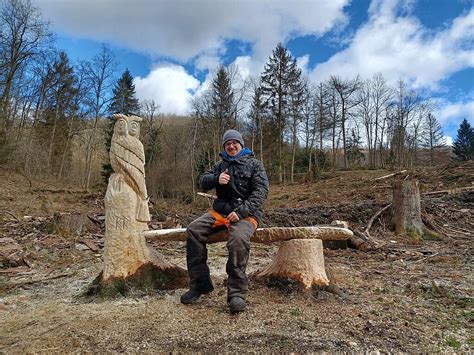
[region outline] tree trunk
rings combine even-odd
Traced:
[[[396,234],[406,234],[413,237],[418,238],[422,237],[424,228],[421,218],[420,195],[419,191],[418,180],[414,179],[407,180],[399,180],[394,183],[393,188],[393,222]]]
[[[349,239],[353,236],[353,232],[346,228],[330,226],[315,226],[311,227],[282,227],[258,228],[252,237],[250,242],[268,244],[279,241],[285,241],[295,239],[319,239],[323,241],[324,247],[333,248],[338,248],[345,247]],[[186,228],[174,229],[150,230],[142,232],[147,241],[186,241]],[[224,242],[228,240],[227,230],[223,229],[213,234],[208,237],[208,243]]]
[[[56,108],[54,116],[53,125],[50,141],[49,145],[47,163],[48,173],[51,173],[51,163],[52,159],[54,142],[55,138],[56,129],[57,125],[57,121],[59,113],[59,107],[58,100],[56,100],[57,107]]]
[[[255,278],[271,281],[284,281],[288,279],[295,280],[303,285],[304,290],[307,290],[314,286],[324,287],[329,285],[329,281],[326,274],[323,253],[323,245],[321,240],[315,239],[311,240],[293,239],[282,243],[276,255],[271,263],[262,270],[257,271],[253,276]]]
[[[95,141],[99,117],[98,113],[96,113],[93,126],[92,132],[88,140],[86,150],[86,168],[85,189],[89,190],[91,172],[92,168],[92,161],[94,153],[95,145]]]
[[[162,255],[147,247],[143,231],[147,229],[147,223],[136,220],[136,209],[138,196],[135,192],[124,180],[120,173],[114,173],[110,178],[105,198],[106,220],[106,226],[104,256],[104,269],[89,288],[87,295],[99,295],[103,297],[107,297],[126,294],[133,289],[147,290],[152,289],[171,289],[187,287],[187,271],[165,260]]]

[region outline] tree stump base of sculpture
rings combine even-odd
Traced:
[[[317,239],[291,239],[283,242],[271,263],[263,269],[256,272],[251,277],[258,282],[263,282],[270,286],[286,286],[296,284],[302,286],[303,290],[307,291],[315,287],[323,288],[329,286],[329,280],[326,274],[323,252],[323,244],[321,240]]]
[[[135,291],[144,292],[159,289],[172,289],[186,287],[188,278],[187,271],[169,262],[159,253],[148,247],[143,232],[148,229],[147,222],[151,220],[148,204],[148,196],[145,181],[145,158],[143,146],[139,139],[141,118],[136,116],[127,116],[119,113],[113,116],[116,120],[110,148],[110,163],[115,173],[110,176],[105,197],[106,225],[104,256],[104,269],[96,278],[85,292],[87,296],[100,296],[105,298],[126,295]]]
[[[146,294],[158,290],[167,290],[187,287],[188,283],[187,274],[185,270],[168,263],[169,265],[161,263],[148,262],[140,266],[133,274],[123,277],[110,277],[104,280],[104,271],[101,272],[88,287],[83,296],[92,297],[97,297],[106,299],[129,295],[132,294],[137,295]]]

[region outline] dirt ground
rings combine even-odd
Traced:
[[[251,281],[247,312],[231,316],[226,306],[225,271],[226,250],[224,242],[209,246],[210,267],[216,290],[193,306],[180,305],[179,296],[186,290],[156,291],[109,300],[88,300],[78,296],[101,271],[104,239],[102,194],[88,193],[52,182],[33,181],[9,170],[0,171],[0,349],[3,353],[44,352],[179,352],[183,351],[238,352],[283,351],[287,352],[368,351],[401,352],[471,352],[474,347],[473,325],[474,320],[473,277],[474,196],[472,191],[458,189],[474,187],[474,167],[472,163],[452,164],[408,172],[419,179],[422,196],[422,213],[425,224],[440,234],[440,238],[429,240],[414,240],[407,236],[397,236],[390,230],[390,209],[374,222],[369,234],[380,244],[378,249],[368,252],[351,249],[324,250],[329,280],[342,291],[339,295],[315,289],[306,293],[291,284],[284,288],[270,288]],[[266,208],[265,226],[303,226],[328,223],[336,219],[349,221],[353,230],[362,231],[375,213],[390,202],[392,178],[373,180],[391,172],[380,170],[325,173],[318,182],[288,185],[273,185]],[[154,201],[152,228],[185,225],[205,210],[208,202],[204,198],[191,206],[174,201]],[[57,230],[52,214],[57,211],[90,215],[98,223],[75,221],[83,232]],[[279,245],[253,245],[248,270],[250,274],[267,264]],[[181,267],[185,267],[185,245],[181,242],[156,242],[151,245]],[[445,190],[437,195],[424,193]]]

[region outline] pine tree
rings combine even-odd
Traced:
[[[284,132],[288,122],[289,116],[291,113],[291,98],[294,97],[295,90],[300,90],[301,86],[301,70],[296,66],[296,61],[283,45],[279,43],[266,64],[261,77],[263,98],[273,130],[275,133],[278,146],[278,165],[279,181],[283,182],[283,156],[282,151],[284,139]]]
[[[201,141],[209,154],[209,161],[212,162],[218,160],[218,153],[222,150],[221,141],[223,133],[228,129],[233,128],[237,128],[236,111],[236,106],[231,78],[227,69],[220,67],[214,77],[210,88],[199,98],[193,103],[196,114],[199,119],[199,127],[202,137]]]
[[[113,89],[113,97],[108,111],[112,114],[119,113],[127,115],[131,115],[139,113],[140,108],[138,100],[135,96],[135,86],[133,83],[133,78],[130,73],[127,68],[115,85]]]
[[[227,71],[224,67],[221,66],[218,71],[212,83],[211,96],[211,117],[213,124],[215,135],[215,144],[219,151],[221,144],[221,138],[225,131],[226,130],[232,128],[236,128],[235,105],[234,100],[234,95],[231,84],[231,80]]]
[[[464,119],[461,124],[457,132],[457,136],[454,142],[453,147],[453,151],[456,156],[455,160],[465,161],[472,160],[474,156],[474,130],[467,121],[468,120]]]
[[[48,75],[51,79],[51,84],[46,96],[43,114],[43,124],[39,127],[48,137],[48,152],[46,166],[51,174],[55,168],[59,168],[59,174],[61,177],[63,168],[65,156],[69,147],[72,125],[77,108],[74,98],[78,94],[77,83],[77,79],[74,73],[74,69],[71,65],[68,57],[65,52],[60,52],[50,68]],[[56,162],[61,162],[61,166],[54,166]]]
[[[346,148],[347,150],[347,160],[350,166],[357,166],[361,164],[362,160],[364,160],[364,156],[360,148],[361,144],[362,144],[362,140],[359,133],[353,128],[351,131],[351,135],[348,140]]]
[[[127,68],[119,80],[116,83],[113,89],[113,97],[108,110],[111,114],[122,113],[120,114],[131,115],[138,114],[140,110],[139,100],[136,97],[135,86],[133,83],[133,78]],[[106,139],[106,143],[107,151],[110,151],[111,140],[113,133],[114,120],[111,117],[107,126]],[[106,183],[112,172],[112,168],[109,161],[103,165],[102,175]]]
[[[212,84],[212,108],[216,120],[221,123],[224,129],[226,129],[230,126],[235,126],[235,115],[234,94],[231,85],[230,77],[224,67],[220,67]]]

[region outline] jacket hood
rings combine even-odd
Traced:
[[[242,158],[249,157],[247,156],[253,157],[254,155],[253,151],[247,147],[244,147],[239,153],[239,154],[234,157],[229,156],[227,153],[227,152],[224,151],[220,153],[221,158],[227,161],[237,161],[241,159]]]

